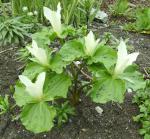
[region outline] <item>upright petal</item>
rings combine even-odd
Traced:
[[[39,63],[45,66],[49,65],[48,58],[46,52],[43,48],[38,48],[38,47],[37,43],[33,40],[32,45],[32,47],[27,47],[27,48],[32,55],[36,57],[35,58],[39,61]]]
[[[38,46],[35,40],[32,41],[32,46],[34,49],[38,49]]]
[[[122,40],[121,39],[119,46],[118,47],[118,51],[117,56],[118,54],[118,58],[117,61],[118,59],[117,63],[119,63],[123,61],[123,59],[125,59],[128,54],[127,53],[127,47],[124,41]]]
[[[61,17],[61,7],[59,2],[57,6],[57,11],[54,11],[46,7],[44,7],[44,15],[50,22],[53,28],[53,30],[58,34],[56,35],[60,35],[62,32]]]
[[[44,49],[40,48],[38,48],[38,50],[36,52],[35,56],[39,61],[41,64],[47,66],[49,64],[48,61],[47,55]]]
[[[122,74],[127,67],[131,65],[132,65],[133,62],[136,61],[137,57],[139,54],[138,52],[133,53],[128,55],[127,52],[127,47],[124,41],[122,40],[121,40],[119,45],[118,48],[118,56],[116,65],[115,69],[114,73],[115,71],[115,75],[120,74]]]
[[[131,65],[132,65],[133,62],[135,62],[139,54],[139,52],[134,52],[136,53],[132,53],[127,56],[128,60],[126,64],[126,68],[127,67]]]
[[[41,95],[42,95],[43,89],[44,84],[45,80],[46,73],[44,72],[43,72],[39,74],[35,83],[36,87],[38,88]]]
[[[19,75],[19,78],[22,83],[27,87],[27,86],[31,86],[32,84],[31,80],[25,76],[23,75]]]
[[[43,88],[45,80],[46,73],[44,72],[43,72],[39,74],[35,83],[32,83],[30,79],[29,80],[26,76],[20,75],[19,77],[20,81],[26,86],[26,90],[29,94],[31,96],[35,98],[39,98],[38,99],[42,97],[43,93]]]
[[[91,30],[85,38],[85,47],[86,45],[85,51],[87,54],[88,55],[92,56],[95,52],[97,46],[99,42],[99,38],[98,40],[95,40],[95,37],[92,31]]]

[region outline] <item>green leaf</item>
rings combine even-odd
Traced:
[[[99,62],[104,64],[107,69],[108,69],[113,65],[116,63],[117,54],[116,53],[113,49],[107,46],[98,46],[100,47],[96,50],[95,54],[91,57],[90,58],[88,61],[89,64],[96,63],[98,63]]]
[[[145,88],[146,83],[143,78],[143,75],[137,71],[137,67],[133,65],[133,66],[128,67],[125,71],[120,77],[120,78],[125,80],[126,82],[126,87],[127,89],[130,88],[134,90],[135,91],[139,89]]]
[[[124,99],[124,95],[126,90],[125,88],[125,84],[124,81],[123,81],[119,79],[113,79],[110,75],[109,79],[107,76],[105,80],[104,78],[101,80],[96,81],[96,82],[93,86],[93,87],[90,91],[91,97],[94,102],[101,103],[105,103],[111,101],[122,103]]]
[[[41,31],[36,33],[32,35],[32,39],[36,41],[40,47],[43,47],[43,45],[49,45],[50,43],[50,37],[51,33],[49,29],[47,28],[43,28]]]
[[[18,82],[15,87],[15,91],[14,96],[13,96],[15,100],[17,105],[21,107],[22,106],[26,105],[28,103],[32,103],[34,100],[26,91],[24,86],[20,83]]]
[[[145,134],[144,139],[150,139],[150,134]]]
[[[84,56],[84,48],[83,50],[84,47],[82,43],[80,42],[82,41],[77,40],[73,40],[71,41],[70,41],[64,44],[62,48],[60,50],[60,54],[62,57],[64,61],[72,62],[72,61],[81,57]]]
[[[99,63],[94,63],[96,64],[88,65],[88,68],[91,73],[92,71],[93,77],[94,77],[98,78],[102,80],[103,79],[109,78],[110,74],[109,72],[103,64]]]
[[[68,89],[71,84],[71,80],[69,76],[64,74],[65,73],[59,74],[51,73],[53,74],[48,74],[46,80],[45,79],[44,92],[45,99],[46,101],[51,100],[55,99],[53,98],[61,97],[65,98],[67,97]]]
[[[25,76],[26,76],[32,80],[33,79],[40,73],[44,71],[46,71],[45,67],[42,66],[34,62],[32,62],[28,64],[25,69],[23,73],[21,73]]]
[[[26,128],[27,129],[35,133],[38,133],[51,130],[51,129],[54,125],[53,121],[56,114],[56,110],[52,107],[48,106],[46,102],[39,102],[41,103],[33,104],[29,104],[24,107],[22,112],[21,115],[21,119],[22,123]]]
[[[63,58],[58,54],[57,54],[51,59],[50,66],[51,70],[54,71],[59,74],[63,72],[63,68],[65,68],[68,63],[69,65],[69,63],[61,59]]]

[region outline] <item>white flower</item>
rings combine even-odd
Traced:
[[[94,35],[92,31],[91,30],[85,38],[85,47],[86,45],[85,51],[88,56],[91,56],[95,53],[96,49],[97,46],[100,40],[100,39],[95,40],[95,39]]]
[[[39,13],[36,11],[33,12],[35,16],[36,15]]]
[[[32,45],[32,47],[27,47],[28,51],[34,56],[35,56],[35,58],[39,61],[37,62],[45,66],[48,66],[49,64],[48,58],[46,52],[43,48],[39,48],[37,45],[36,41],[33,40]]]
[[[20,75],[19,78],[22,83],[26,86],[26,90],[29,94],[31,96],[35,98],[40,99],[43,95],[43,88],[45,80],[46,73],[44,72],[43,72],[39,74],[35,83],[34,83],[27,77],[23,75]]]
[[[23,12],[24,12],[28,11],[28,7],[25,6],[22,8]]]
[[[52,26],[54,31],[56,32],[58,36],[62,33],[62,29],[61,18],[61,10],[60,1],[57,6],[57,11],[54,11],[46,7],[44,7],[44,15],[50,22]]]
[[[124,41],[122,39],[118,47],[118,51],[117,55],[118,55],[116,66],[115,69],[114,73],[115,71],[115,75],[117,75],[122,74],[127,67],[131,65],[132,65],[133,62],[136,61],[137,57],[139,54],[139,52],[135,52],[130,54],[127,53],[127,48],[125,47],[127,47]]]
[[[32,12],[28,12],[27,15],[29,16],[33,16],[33,13]]]

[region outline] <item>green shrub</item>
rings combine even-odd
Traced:
[[[136,15],[135,20],[137,20],[133,23],[126,24],[124,27],[124,29],[128,30],[141,32],[144,33],[150,34],[150,8],[141,8],[136,10]]]
[[[114,4],[109,7],[112,14],[116,16],[126,15],[129,11],[130,9],[129,8],[129,4],[128,0],[116,0]]]

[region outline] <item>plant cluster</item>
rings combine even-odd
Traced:
[[[146,86],[144,89],[142,89],[138,90],[135,96],[134,97],[133,102],[137,104],[138,104],[140,110],[140,114],[134,117],[134,121],[139,122],[142,124],[142,128],[139,131],[141,135],[144,135],[144,139],[149,139],[150,137],[150,83],[148,80]]]
[[[85,21],[89,23],[92,19],[94,15],[93,13],[91,16],[91,11],[95,6],[95,9],[99,5],[97,1],[93,0],[62,0],[43,0],[39,1],[39,0],[34,1],[28,0],[21,0],[15,1],[17,0],[12,0],[12,9],[13,15],[18,15],[23,14],[24,11],[27,11],[28,15],[32,16],[36,14],[38,21],[42,23],[44,22],[43,9],[44,5],[45,6],[54,10],[57,8],[57,3],[60,1],[62,6],[62,20],[63,20],[65,24],[70,25],[68,24],[73,24],[76,26],[83,24],[85,24]]]
[[[51,130],[56,123],[60,124],[67,121],[69,115],[74,114],[74,106],[79,103],[81,93],[86,93],[86,95],[90,97],[93,102],[100,103],[105,103],[111,101],[121,103],[123,102],[126,90],[130,88],[135,91],[146,86],[142,76],[137,70],[137,66],[133,63],[139,54],[140,53],[136,52],[129,54],[127,52],[126,43],[121,39],[119,46],[117,51],[110,46],[103,43],[103,40],[97,39],[92,31],[90,31],[85,35],[84,31],[79,30],[61,23],[61,8],[60,3],[57,6],[57,12],[44,6],[44,16],[50,21],[52,28],[47,28],[33,35],[33,39],[32,44],[27,46],[26,48],[29,54],[28,60],[22,75],[19,75],[19,79],[16,83],[14,97],[16,104],[21,108],[20,119],[23,125],[29,130],[35,133],[45,132]]]
[[[135,16],[136,20],[135,23],[127,24],[124,28],[128,30],[138,31],[141,32],[145,33],[150,34],[150,8],[140,8],[136,10],[136,18]]]
[[[132,9],[130,9],[128,0],[116,0],[115,3],[109,6],[110,12],[115,16],[122,16],[123,15],[124,16],[128,14],[128,12]]]
[[[3,18],[1,23],[0,24],[0,45],[4,46],[8,44],[17,43],[21,42],[24,38],[26,36],[28,36],[27,30],[31,27],[30,26],[26,24],[21,23],[20,21],[20,17],[15,17],[17,18]]]

